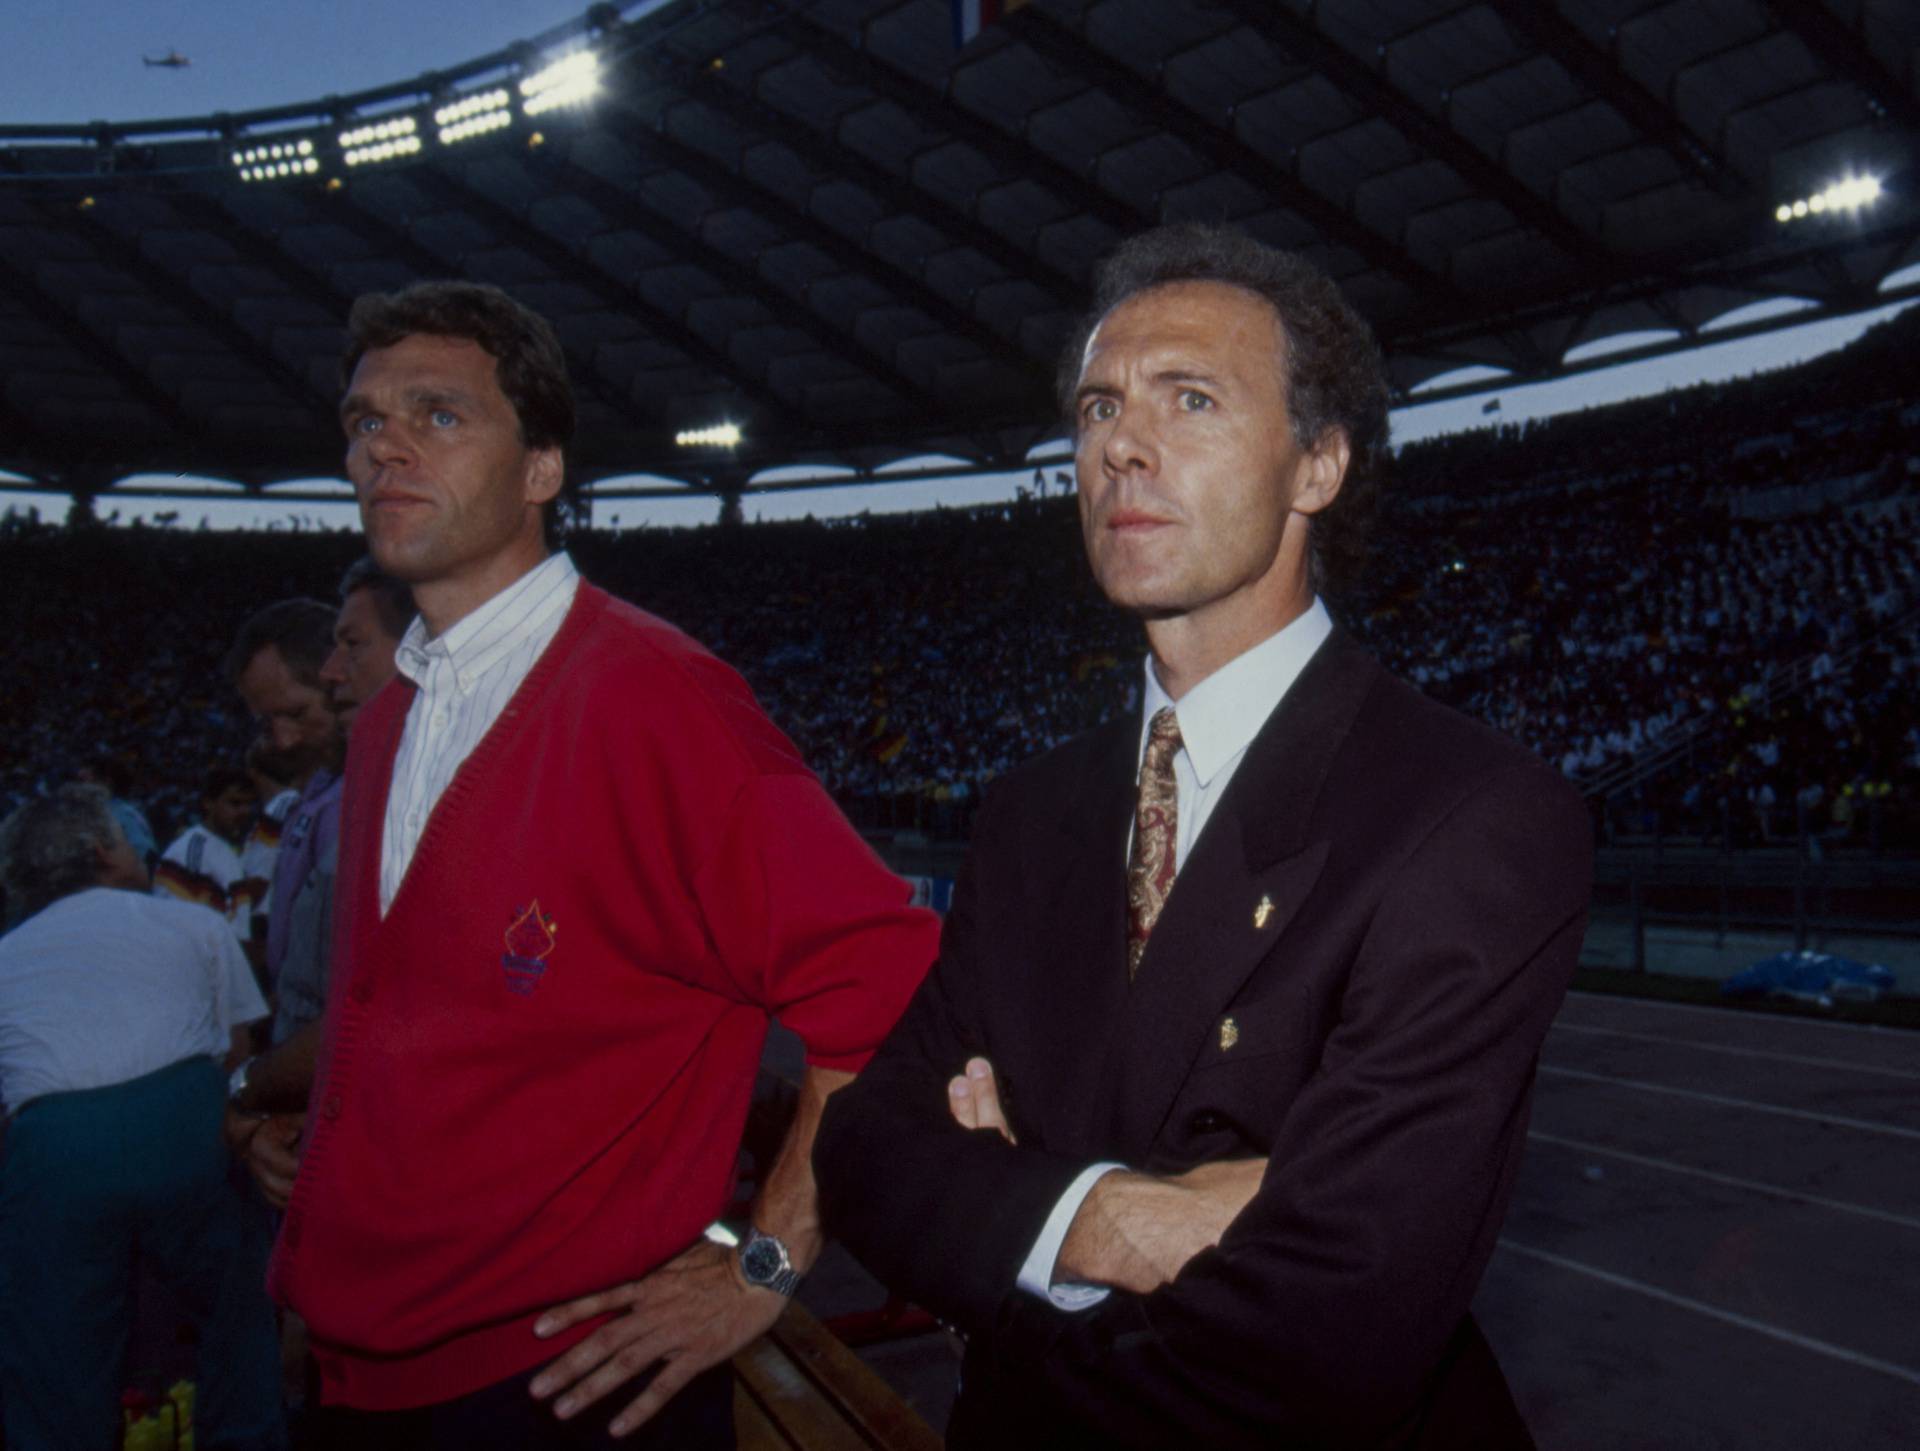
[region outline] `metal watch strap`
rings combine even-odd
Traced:
[[[792,1298],[802,1279],[801,1272],[791,1264],[790,1256],[784,1243],[776,1237],[749,1226],[748,1235],[740,1245],[738,1253],[743,1275],[750,1284],[771,1290],[787,1298]],[[778,1252],[779,1268],[766,1278],[758,1278],[748,1267],[748,1256],[755,1248],[763,1244],[770,1245]]]

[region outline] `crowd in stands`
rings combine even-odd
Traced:
[[[1403,677],[1523,741],[1595,793],[1611,828],[1681,830],[1742,841],[1809,832],[1913,842],[1920,791],[1920,410],[1898,388],[1920,325],[1910,313],[1847,350],[1795,371],[1415,446],[1401,454],[1365,583],[1333,610]],[[569,545],[587,577],[679,624],[740,670],[857,823],[957,834],[992,777],[1132,703],[1140,686],[1140,632],[1099,597],[1081,557],[1072,501],[1056,498],[967,511],[682,531],[576,532]],[[264,598],[325,593],[361,547],[353,534],[216,534],[42,526],[13,518],[0,525],[6,656],[0,707],[9,746],[0,769],[0,810],[104,757],[126,767],[162,841],[191,817],[204,770],[242,757],[253,731],[217,670],[234,625]]]

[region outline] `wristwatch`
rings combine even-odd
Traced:
[[[250,1070],[257,1060],[257,1056],[249,1056],[233,1069],[229,1077],[227,1088],[227,1101],[232,1108],[241,1113],[261,1117],[266,1117],[242,1106],[242,1100],[248,1088]]]
[[[793,1266],[786,1246],[780,1239],[750,1226],[748,1234],[739,1249],[739,1263],[743,1277],[751,1285],[772,1290],[790,1299],[800,1283],[801,1273]]]

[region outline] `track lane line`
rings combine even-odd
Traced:
[[[1550,1031],[1610,1037],[1691,1049],[1702,1052],[1758,1059],[1774,1062],[1865,1073],[1920,1082],[1920,1071],[1876,1066],[1846,1061],[1700,1042],[1694,1040],[1616,1029],[1554,1022]]]
[[[1620,1160],[1651,1169],[1706,1180],[1717,1184],[1790,1200],[1808,1205],[1886,1222],[1907,1229],[1920,1230],[1920,1218],[1827,1198],[1779,1186],[1751,1180],[1535,1130],[1528,1130],[1529,1139],[1580,1152]]]
[[[1650,1284],[1502,1237],[1497,1243],[1498,1248],[1708,1317],[1802,1349],[1898,1379],[1920,1388],[1920,1371],[1870,1356],[1654,1286]]]
[[[1878,1122],[1791,1108],[1642,1081],[1617,1077],[1542,1063],[1538,1070],[1540,1074],[1675,1097],[1719,1106],[1738,1108],[1771,1115],[1920,1141],[1920,1130]]]
[[[1792,1014],[1752,1012],[1729,1005],[1723,1006],[1665,1001],[1660,999],[1631,997],[1624,994],[1569,990],[1566,998],[1584,1003],[1626,1004],[1633,1010],[1647,1009],[1686,1014],[1709,1015],[1725,1019],[1730,1016],[1746,1022],[1769,1022],[1814,1028],[1832,1032],[1851,1032],[1891,1038],[1915,1039],[1914,1030],[1874,1023],[1849,1023]]]

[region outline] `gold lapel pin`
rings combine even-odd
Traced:
[[[1270,895],[1264,893],[1254,910],[1252,920],[1255,930],[1263,929],[1274,912],[1274,904]]]
[[[1232,1015],[1221,1019],[1218,1032],[1218,1041],[1222,1052],[1230,1050],[1239,1042],[1240,1032],[1239,1027]]]

